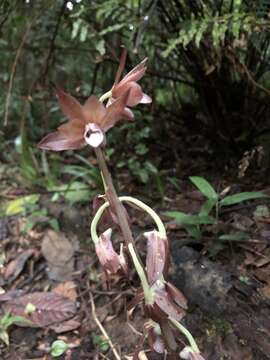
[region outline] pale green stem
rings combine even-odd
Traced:
[[[99,99],[100,102],[104,102],[106,100],[111,97],[112,93],[111,89],[110,91],[107,92],[102,95]]]
[[[169,318],[169,319],[174,326],[187,338],[193,351],[196,353],[200,353],[200,351],[191,333],[180,323],[174,319],[170,317]]]
[[[153,295],[145,274],[145,272],[137,257],[136,253],[132,244],[131,243],[127,245],[131,256],[138,275],[140,279],[144,292],[146,303],[153,303]],[[146,211],[152,218],[156,224],[161,238],[166,238],[166,231],[164,226],[161,220],[157,214],[150,207],[139,200],[129,196],[123,196],[118,198],[122,202],[129,202],[134,204],[140,208]],[[93,219],[91,225],[91,238],[96,245],[99,241],[99,238],[97,234],[97,226],[100,219],[102,215],[106,208],[110,206],[109,202],[105,202],[98,210]]]
[[[105,202],[104,204],[100,206],[93,219],[91,223],[90,231],[91,233],[91,238],[96,245],[99,242],[99,238],[97,234],[97,226],[100,219],[102,215],[106,208],[110,205],[109,202]]]
[[[128,246],[129,251],[134,264],[134,266],[139,277],[143,288],[145,300],[147,304],[152,304],[154,300],[153,295],[153,294],[149,285],[146,277],[145,272],[138,259],[136,253],[134,249],[133,244],[129,243]]]
[[[163,223],[159,216],[157,215],[153,209],[152,209],[147,205],[141,201],[135,198],[128,196],[122,196],[118,198],[122,202],[128,202],[132,203],[142,209],[146,211],[152,218],[156,224],[159,233],[161,237],[162,238],[166,239],[166,231]],[[98,210],[93,219],[91,225],[91,237],[94,243],[98,242],[99,240],[96,229],[98,223],[101,216],[105,210],[110,205],[109,202],[105,202]]]
[[[122,201],[129,202],[134,204],[135,205],[148,213],[154,221],[155,222],[158,229],[159,234],[161,238],[166,239],[166,232],[165,227],[162,221],[155,211],[150,207],[141,201],[135,198],[128,196],[123,196],[119,198],[121,202]]]

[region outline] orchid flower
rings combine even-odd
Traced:
[[[134,116],[132,112],[128,107],[133,107],[140,103],[148,104],[152,102],[151,98],[143,92],[141,86],[137,83],[144,75],[146,71],[146,67],[147,57],[142,61],[127,74],[123,78],[121,81],[119,81],[125,65],[127,53],[125,49],[122,53],[118,70],[116,76],[114,84],[111,90],[111,97],[108,104],[112,103],[121,96],[127,91],[130,90],[129,97],[127,103],[127,107],[125,110],[125,114],[128,119],[133,120]]]
[[[128,266],[123,252],[123,248],[122,243],[120,249],[120,255],[114,250],[113,245],[111,240],[112,230],[113,229],[109,228],[99,237],[99,241],[95,245],[96,253],[101,264],[105,272],[113,274],[120,273],[127,275],[128,271]]]
[[[179,290],[170,283],[164,280],[163,273],[167,259],[167,239],[161,238],[158,232],[154,230],[144,234],[147,239],[147,246],[146,269],[147,280],[150,287],[149,298],[146,297],[142,290],[139,290],[130,304],[129,308],[131,308],[138,304],[141,300],[145,299],[145,310],[149,318],[157,322],[162,318],[169,317],[179,321],[184,317],[187,304],[185,297]]]
[[[71,149],[77,149],[87,144],[95,148],[101,145],[104,141],[106,132],[117,123],[120,119],[124,117],[124,112],[129,96],[130,91],[129,90],[123,93],[119,98],[106,108],[95,96],[90,96],[83,106],[72,96],[62,90],[58,89],[56,91],[60,107],[63,113],[68,117],[69,121],[66,123],[58,127],[57,131],[49,134],[42,139],[38,145],[39,148],[46,150],[61,151]]]

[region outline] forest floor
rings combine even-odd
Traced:
[[[69,206],[62,202],[49,203],[49,194],[43,194],[40,200],[49,211],[46,215],[40,214],[30,220],[36,222],[29,231],[22,231],[29,219],[21,214],[0,219],[0,304],[2,313],[0,321],[0,337],[9,342],[9,346],[0,341],[0,358],[4,360],[53,359],[57,354],[52,353],[52,344],[57,340],[63,340],[62,344],[67,344],[67,349],[58,359],[115,359],[110,345],[101,333],[101,323],[121,359],[132,359],[132,352],[140,340],[146,319],[140,305],[132,312],[126,310],[138,284],[135,275],[128,280],[115,276],[108,282],[98,262],[89,237],[89,224],[92,213],[90,206]],[[217,225],[203,225],[201,240],[195,240],[187,234],[183,226],[162,215],[166,223],[172,251],[171,281],[186,295],[189,306],[184,322],[197,340],[206,359],[257,360],[270,359],[270,225],[269,200],[259,199],[228,207],[220,212]],[[203,174],[221,191],[230,185],[231,193],[258,190],[270,193],[266,183],[255,176],[248,176],[240,180],[227,174],[221,181],[217,173],[208,174],[207,165],[190,170],[182,164],[183,168],[180,190],[169,186],[162,201],[156,193],[152,195],[139,184],[129,185],[134,182],[126,179],[126,187],[121,188],[121,193],[129,193],[152,205],[160,213],[170,210],[196,214],[205,200],[202,194],[194,188],[186,176],[192,173]],[[130,218],[140,252],[145,254],[145,244],[140,233],[151,228],[151,221],[135,209],[130,209]],[[44,226],[44,219],[47,215],[59,219],[60,232]],[[244,239],[222,241],[217,237],[221,234],[234,234],[239,232],[247,234]],[[164,359],[164,356],[151,354],[146,341],[140,359]],[[18,191],[13,184],[6,195],[9,201],[16,199]],[[12,313],[33,319],[33,323],[23,323],[17,318],[12,318]],[[11,320],[9,324],[3,317],[5,312]],[[6,172],[5,182],[12,183]]]

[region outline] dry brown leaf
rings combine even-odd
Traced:
[[[21,316],[31,321],[33,327],[46,327],[56,323],[62,322],[67,320],[73,317],[76,313],[76,304],[72,301],[67,298],[52,292],[38,292],[30,294],[24,295],[13,300],[8,301],[2,305],[5,312],[9,312],[15,315]],[[25,311],[28,304],[31,304],[34,310],[28,315]]]
[[[68,282],[61,283],[52,290],[53,292],[63,296],[75,302],[77,298],[76,285],[73,281],[66,281]]]
[[[255,275],[259,280],[264,282],[270,285],[270,266],[268,266],[268,267],[256,269],[255,271]]]
[[[15,259],[8,263],[4,273],[4,278],[10,282],[11,282],[17,278],[22,271],[28,259],[33,255],[34,251],[33,249],[29,249],[29,250],[24,251],[18,255]]]
[[[74,330],[80,327],[81,324],[79,316],[76,316],[66,321],[50,325],[49,327],[57,333],[59,334],[65,332]]]
[[[257,290],[261,293],[260,294],[262,295],[269,300],[270,298],[270,286],[266,286]]]
[[[74,269],[74,246],[70,240],[61,232],[57,232],[53,230],[48,230],[45,234],[42,241],[42,253],[48,263],[49,267],[48,275],[52,280],[61,281],[65,280],[69,280],[71,276]]]

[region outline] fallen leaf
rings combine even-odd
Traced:
[[[20,297],[25,294],[25,291],[21,290],[10,290],[10,291],[2,293],[1,295],[0,293],[0,302],[3,302],[13,300],[18,297]]]
[[[19,275],[22,271],[25,265],[29,258],[33,255],[34,251],[33,249],[29,249],[29,250],[24,251],[18,255],[15,259],[9,262],[5,270],[4,274],[4,278],[10,282],[14,281]]]
[[[63,296],[75,302],[77,298],[76,285],[73,281],[66,281],[68,282],[61,283],[52,290],[53,292]]]
[[[73,317],[76,313],[76,303],[72,301],[67,298],[52,292],[38,292],[30,294],[24,295],[13,300],[10,300],[3,304],[3,308],[5,312],[9,312],[15,315],[21,316],[31,321],[33,327],[46,327],[56,323],[59,323],[67,320]],[[29,303],[35,306],[35,311],[31,312],[31,314],[25,314],[25,308]]]
[[[66,321],[50,325],[49,327],[57,333],[59,334],[65,332],[74,330],[80,327],[81,325],[80,319],[79,316],[76,316]]]
[[[68,280],[70,279],[74,269],[74,253],[75,249],[71,241],[61,232],[57,232],[53,230],[48,230],[45,234],[42,241],[42,253],[48,263],[49,268],[48,273],[49,278],[53,280],[59,281]]]
[[[261,296],[262,295],[269,300],[270,300],[270,286],[266,286],[257,290],[260,292]]]

